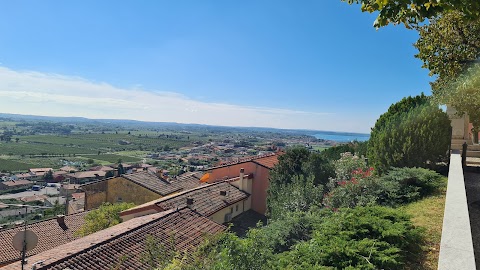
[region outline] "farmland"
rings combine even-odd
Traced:
[[[138,133],[134,135],[125,133],[123,134],[108,133],[60,135],[54,134],[17,136],[13,137],[10,142],[0,142],[0,156],[4,156],[0,161],[0,171],[24,171],[33,167],[48,167],[57,168],[61,167],[66,160],[73,162],[85,163],[91,159],[98,164],[103,164],[116,163],[119,159],[123,162],[140,162],[146,153],[150,152],[177,149],[191,144],[188,135],[176,134],[163,134],[156,132],[143,132],[143,134]],[[119,151],[130,154],[118,154]],[[135,155],[135,153],[141,153],[141,155]]]
[[[82,156],[82,157],[89,158],[96,160],[103,161],[110,163],[116,163],[120,160],[123,162],[139,162],[142,160],[139,158],[128,156],[119,155],[113,154],[102,154],[100,155],[91,155],[87,156],[87,155]]]
[[[99,152],[110,152],[132,150],[138,150],[157,151],[164,148],[179,148],[190,144],[189,136],[175,135],[165,135],[161,134],[154,136],[150,135],[110,134],[83,134],[61,135],[36,135],[19,137],[19,143],[27,144],[31,146],[42,147],[41,151],[47,151],[47,153],[55,153],[61,150],[54,150],[56,147],[65,149],[69,149],[67,154],[90,154]],[[2,150],[0,145],[0,152]]]
[[[219,160],[265,153],[273,150],[278,146],[310,144],[318,150],[328,147],[328,143],[297,131],[284,131],[271,129],[253,128],[222,127],[169,123],[155,123],[124,120],[97,120],[14,115],[0,114],[0,170],[14,173],[21,172],[33,167],[46,167],[56,169],[66,166],[74,166],[82,170],[97,165],[108,165],[120,162],[133,163],[145,162],[164,169],[181,171],[194,169],[198,166],[210,166]]]
[[[31,164],[29,164],[13,160],[4,159],[0,159],[0,171],[18,171],[27,170],[30,168],[35,167]]]

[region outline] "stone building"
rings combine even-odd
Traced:
[[[126,202],[133,203],[137,205],[143,204],[160,198],[168,195],[201,185],[198,178],[193,174],[184,175],[171,180],[167,180],[153,173],[145,171],[135,173],[122,175],[82,185],[81,188],[85,193],[85,210],[96,208],[105,202],[113,203],[122,202]]]

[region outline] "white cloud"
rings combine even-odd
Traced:
[[[339,114],[312,112],[274,108],[252,107],[240,104],[237,105],[193,100],[178,93],[142,90],[139,85],[129,89],[118,88],[108,84],[89,81],[83,78],[56,74],[48,74],[31,71],[17,71],[0,66],[0,111],[6,113],[28,114],[54,116],[78,116],[91,118],[128,119],[147,121],[190,123],[232,126],[248,126],[286,128],[295,128],[350,131],[368,131],[368,127],[355,120]]]

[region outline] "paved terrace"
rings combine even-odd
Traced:
[[[473,242],[473,246],[475,255],[475,260],[477,269],[480,269],[480,172],[476,171],[467,170],[465,173],[465,184],[467,195],[468,209],[469,213],[471,230]]]

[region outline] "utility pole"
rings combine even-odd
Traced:
[[[23,238],[18,239],[16,235],[14,237],[14,241],[13,245],[15,249],[19,250],[21,253],[21,269],[24,270],[24,266],[26,263],[25,259],[26,257],[27,247],[30,251],[36,245],[38,240],[37,236],[35,236],[36,240],[32,247],[27,246],[28,242],[26,241],[31,241],[31,237],[30,235],[30,240],[27,236],[27,232],[31,233],[29,234],[35,234],[32,232],[27,230],[28,216],[28,207],[35,208],[39,208],[43,209],[47,208],[51,208],[52,207],[38,206],[29,205],[15,204],[6,204],[2,203],[2,205],[21,207],[25,210],[24,217],[24,232],[21,231],[16,234],[21,234],[23,233]],[[21,239],[21,243],[17,242],[16,243],[16,239],[20,240]],[[22,211],[20,209],[20,215]],[[29,244],[32,245],[32,243]]]
[[[27,206],[24,206],[25,211],[24,222],[24,234],[22,250],[21,254],[22,256],[21,267],[22,265],[21,269],[24,270],[25,260],[26,253],[27,239],[27,224],[28,220],[27,217],[28,215],[27,210],[28,212]]]

